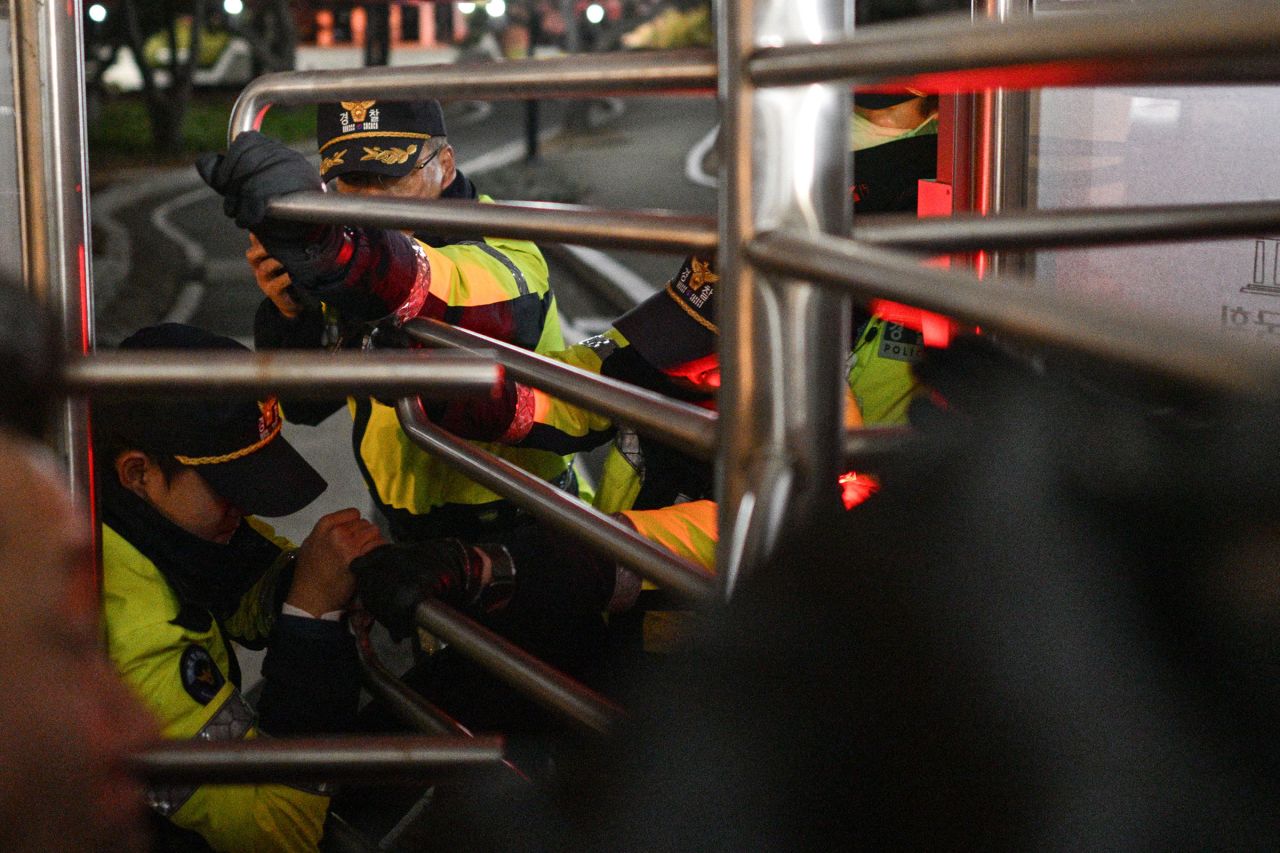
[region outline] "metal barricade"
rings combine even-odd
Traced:
[[[463,68],[439,67],[272,74],[249,85],[232,115],[231,134],[257,127],[270,104],[300,104],[347,96],[524,98],[717,90],[723,112],[722,161],[718,226],[679,214],[639,214],[542,205],[430,206],[306,194],[274,201],[270,214],[314,222],[425,226],[670,251],[717,251],[724,288],[720,320],[723,377],[716,455],[721,541],[717,562],[723,591],[770,554],[782,530],[806,516],[847,453],[869,459],[911,444],[899,431],[848,437],[842,431],[840,381],[849,294],[886,296],[1056,347],[1073,349],[1230,392],[1275,397],[1280,363],[1274,352],[1206,336],[1185,324],[1145,322],[1025,289],[980,287],[970,275],[921,268],[914,252],[1199,238],[1244,233],[1280,226],[1280,204],[1268,202],[1170,210],[1009,214],[991,220],[857,225],[850,231],[846,153],[849,86],[890,82],[938,92],[1067,85],[1280,80],[1280,7],[1270,0],[1242,0],[1218,5],[1209,16],[1198,3],[1084,15],[1069,20],[986,22],[944,20],[875,26],[853,35],[848,0],[741,0],[720,4],[717,51],[583,57]],[[693,598],[707,598],[711,581],[670,556],[628,554],[641,545],[600,519],[570,518],[562,498],[539,490],[426,423],[408,400],[399,407],[407,432],[427,448],[448,455],[490,487],[581,534],[614,556]],[[549,675],[434,602],[418,608],[421,625],[454,636],[519,683]],[[142,361],[105,362],[76,364],[68,378],[75,390],[93,394],[121,384],[151,384]],[[561,711],[594,729],[606,728],[614,710],[553,676],[544,691]],[[632,389],[610,387],[609,414],[659,431],[676,428],[647,422],[648,397]],[[79,292],[73,263],[50,271],[46,298],[61,306]],[[336,362],[314,368],[312,379],[329,387],[368,387]],[[467,336],[414,324],[410,332],[451,345],[475,345]],[[542,368],[497,346],[510,371],[531,379]],[[676,420],[698,433],[698,450],[711,450],[706,423],[682,414]],[[284,377],[269,370],[245,384]],[[62,198],[77,198],[65,181]]]

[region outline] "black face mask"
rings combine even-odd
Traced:
[[[243,520],[227,544],[212,542],[193,535],[172,522],[141,498],[120,484],[112,470],[100,477],[101,489],[102,520],[154,563],[179,600],[182,608],[174,623],[190,630],[207,631],[212,619],[225,620],[238,610],[241,599],[279,557],[281,549]]]
[[[474,200],[478,198],[478,193],[474,185],[464,174],[461,170],[456,170],[454,180],[442,192],[440,198],[447,200]],[[478,235],[460,235],[445,236],[422,232],[415,232],[415,238],[435,248],[458,243],[482,241],[484,236]]]

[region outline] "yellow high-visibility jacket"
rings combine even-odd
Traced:
[[[256,715],[242,696],[233,673],[237,672],[224,630],[215,619],[204,632],[175,624],[182,605],[156,565],[109,526],[102,527],[104,619],[108,654],[125,682],[159,721],[164,738],[230,741],[257,738]],[[197,832],[213,849],[231,851],[316,851],[330,802],[327,794],[276,784],[214,786],[177,786],[148,790],[150,806],[179,828]],[[243,597],[240,609],[224,623],[227,632],[246,642],[265,641],[274,620],[278,586],[287,561],[281,558]],[[284,548],[293,547],[255,519],[249,521]]]

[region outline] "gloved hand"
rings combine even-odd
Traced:
[[[239,227],[250,229],[268,241],[300,241],[316,226],[300,223],[266,219],[266,204],[274,198],[295,192],[321,189],[321,183],[317,170],[303,155],[280,142],[255,131],[246,131],[237,136],[225,154],[204,154],[197,159],[196,168],[203,180],[224,198],[224,211]]]
[[[414,543],[407,543],[381,546],[352,561],[349,567],[356,578],[357,593],[366,610],[387,628],[394,640],[402,640],[415,631],[413,613],[418,603],[430,597],[452,605],[468,607],[478,600],[484,587],[484,568],[487,561],[478,549],[454,538]]]

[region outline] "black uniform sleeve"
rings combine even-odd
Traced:
[[[569,614],[599,613],[605,610],[613,595],[617,577],[617,567],[615,562],[582,544],[575,538],[539,524],[530,524],[519,528],[506,546],[515,567],[515,590],[508,606],[509,611],[536,611]]]
[[[258,709],[260,726],[268,735],[279,736],[340,733],[355,731],[360,683],[359,664],[354,640],[344,622],[325,621],[282,614],[277,617],[263,665],[264,686]]]
[[[317,307],[306,305],[298,318],[289,318],[283,315],[269,299],[263,299],[256,312],[254,324],[255,348],[259,350],[290,349],[318,349],[322,348],[325,322],[322,311]],[[287,399],[282,401],[282,409],[289,422],[311,425],[317,425],[345,405],[345,397],[328,400],[300,399]]]

